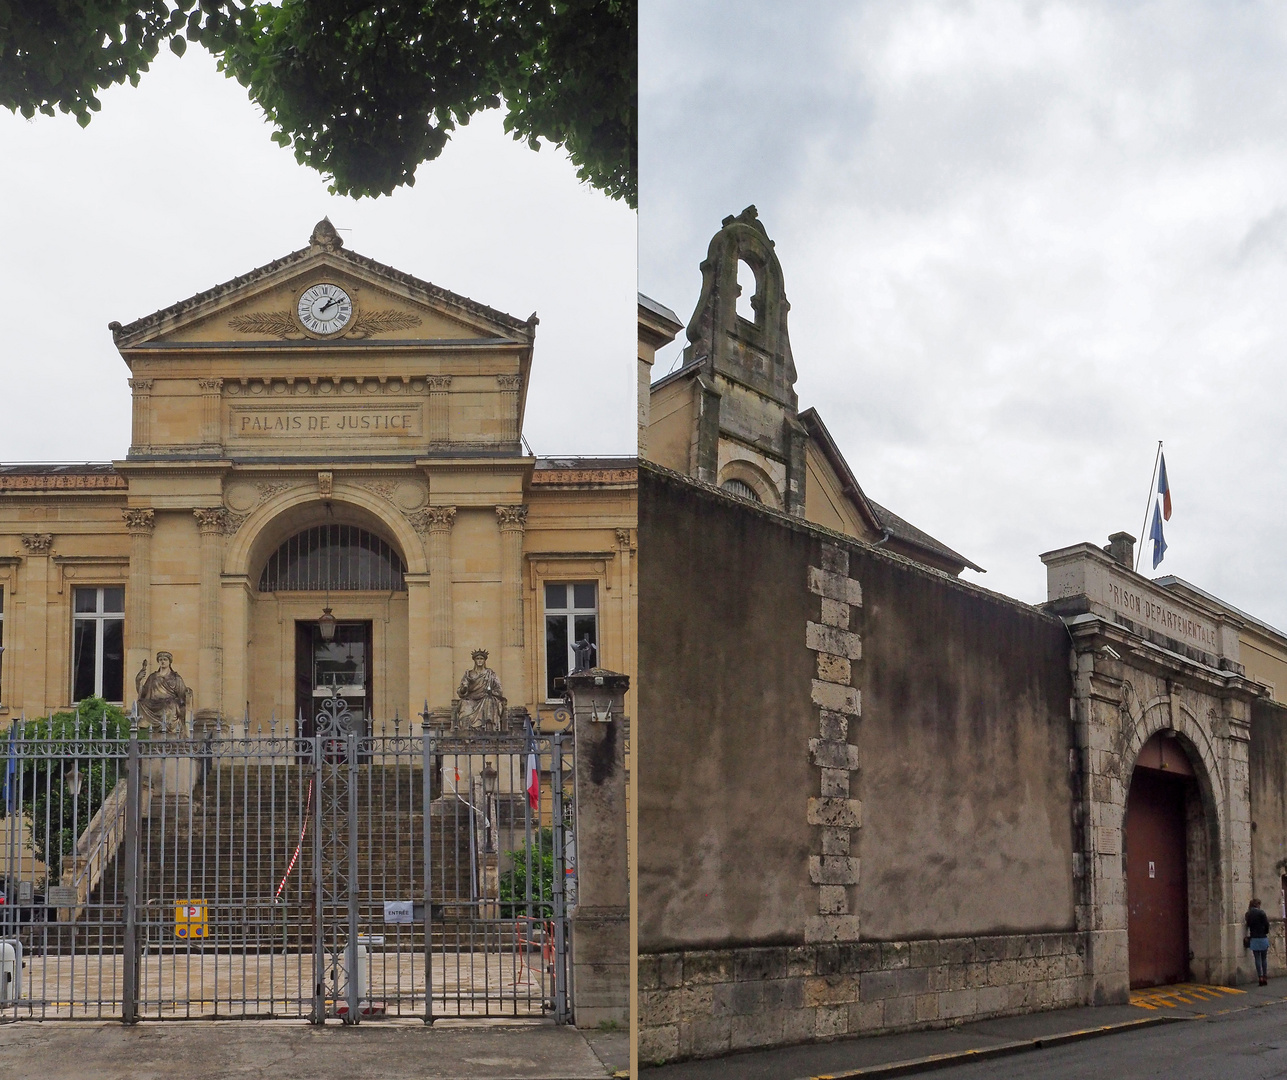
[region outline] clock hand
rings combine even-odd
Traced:
[[[324,312],[329,308],[339,303],[337,298],[332,297],[330,300],[319,309],[319,313]]]

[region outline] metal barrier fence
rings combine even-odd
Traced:
[[[0,924],[0,1018],[301,1018],[352,1022],[384,1016],[549,1016],[569,1021],[567,886],[574,883],[570,802],[572,735],[449,734],[395,720],[376,735],[338,699],[330,699],[309,738],[287,731],[216,730],[201,737],[159,737],[63,714],[62,723],[15,723],[0,747],[4,762]]]

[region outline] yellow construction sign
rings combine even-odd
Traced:
[[[207,906],[204,900],[186,901],[176,905],[174,934],[179,939],[205,939],[208,934],[208,925]]]

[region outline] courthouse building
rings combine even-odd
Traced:
[[[135,700],[136,676],[165,650],[192,691],[197,724],[223,718],[310,718],[331,689],[377,722],[430,709],[446,724],[461,677],[479,649],[501,679],[513,723],[526,713],[549,723],[562,695],[555,683],[574,663],[573,642],[587,637],[598,649],[597,663],[633,676],[635,669],[635,464],[633,459],[538,459],[523,451],[521,434],[538,319],[511,316],[345,249],[335,229],[323,219],[304,248],[130,324],[109,327],[128,371],[133,403],[131,444],[122,459],[97,465],[0,465],[0,718],[43,715],[94,695],[128,706]]]

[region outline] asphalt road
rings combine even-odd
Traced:
[[[1274,1003],[1206,1018],[1185,1021],[943,1069],[924,1075],[951,1080],[1026,1078],[1039,1076],[1044,1080],[1080,1080],[1084,1078],[1132,1080],[1155,1077],[1170,1080],[1247,1080],[1287,1076],[1287,1003]]]

